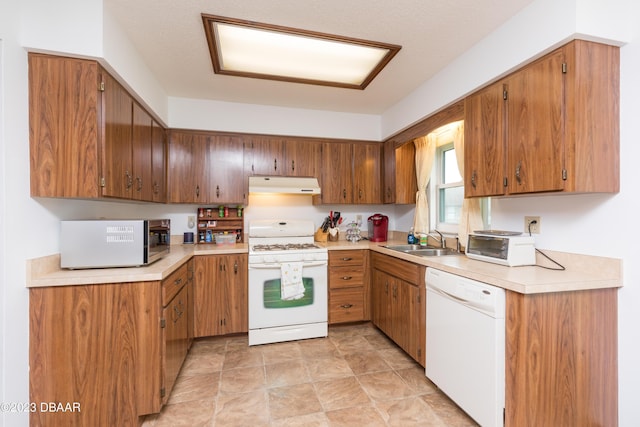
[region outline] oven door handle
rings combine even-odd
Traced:
[[[249,269],[280,269],[282,264],[283,263],[263,263],[249,264]],[[303,268],[316,267],[325,266],[328,264],[327,261],[320,261],[316,262],[307,262],[303,263]]]

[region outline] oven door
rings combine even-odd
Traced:
[[[302,280],[304,287],[304,293],[302,297],[295,299],[283,299],[281,295],[281,280],[282,272],[281,263],[249,264],[249,329],[255,329],[323,322],[327,322],[327,261],[310,261],[302,263]]]

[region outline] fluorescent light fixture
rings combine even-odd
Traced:
[[[400,46],[297,29],[203,14],[202,17],[215,73],[238,76],[359,89],[364,89],[401,48]]]

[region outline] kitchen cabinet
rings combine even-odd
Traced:
[[[103,197],[152,201],[152,127],[151,116],[134,101],[132,96],[95,61],[29,53],[29,82],[31,195],[35,197],[55,197],[93,199]],[[155,201],[165,201],[159,195]]]
[[[397,147],[395,141],[392,140],[385,142],[383,150],[384,156],[384,203],[407,204],[415,204],[417,188],[417,178],[415,160],[415,145],[411,142],[405,143]]]
[[[95,61],[64,58],[30,53],[28,57],[29,67],[30,174],[30,190],[33,197],[98,198],[102,196],[100,155],[102,148],[102,132],[100,128],[102,110],[101,103],[102,98],[99,88],[102,71]]]
[[[189,305],[189,265],[185,263],[162,282],[162,294],[163,306],[161,324],[163,334],[162,345],[164,368],[163,386],[161,392],[163,404],[167,402],[171,391],[188,351],[190,343],[189,328],[189,321],[190,313],[188,309]]]
[[[321,143],[315,140],[297,139],[263,136],[252,136],[245,139],[245,171],[246,175],[267,176],[284,176],[317,177],[319,173],[319,164],[321,156]]]
[[[319,179],[322,193],[318,199],[314,199],[314,203],[327,204],[333,203],[340,204],[374,204],[382,202],[382,168],[381,163],[382,145],[378,143],[356,142],[351,143],[343,142],[325,142],[322,147],[322,165],[321,174]]]
[[[328,294],[329,324],[370,320],[368,250],[340,250],[338,251],[329,251],[329,290]]]
[[[551,192],[619,192],[619,48],[598,43],[575,40],[465,99],[465,197],[471,197]]]
[[[508,290],[506,294],[506,315],[505,426],[597,426],[618,426],[618,396],[617,289],[597,289],[569,292],[557,292],[538,294],[520,294]]]
[[[166,167],[167,163],[166,158],[166,131],[154,120],[152,120],[151,164],[152,192],[152,201],[157,202],[166,202]]]
[[[29,288],[30,349],[29,360],[30,402],[79,402],[82,410],[71,412],[33,412],[29,423],[34,426],[81,425],[140,425],[140,416],[159,412],[167,400],[187,352],[189,343],[189,264],[185,263],[163,281],[156,281]]]
[[[194,337],[202,337],[235,333],[248,332],[248,277],[247,254],[227,254],[223,255],[204,255],[195,257],[194,296]]]
[[[189,131],[179,131],[171,130],[168,150],[168,173],[169,203],[230,204],[244,203],[246,183],[241,179],[243,171],[243,146],[240,138],[212,133]]]
[[[426,312],[424,278],[425,267],[379,253],[371,253],[372,279],[372,322],[415,360],[424,367],[424,354],[426,330],[425,318]]]

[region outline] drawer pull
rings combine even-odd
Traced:
[[[340,260],[345,261],[350,261],[354,258],[350,257],[344,257]]]
[[[173,282],[177,285],[180,285],[182,283],[182,279],[180,277],[179,279],[177,279]]]
[[[348,309],[354,306],[352,305],[354,304],[344,304],[340,306],[341,308]]]
[[[351,280],[352,278],[352,276],[344,276],[343,275],[342,280]]]

